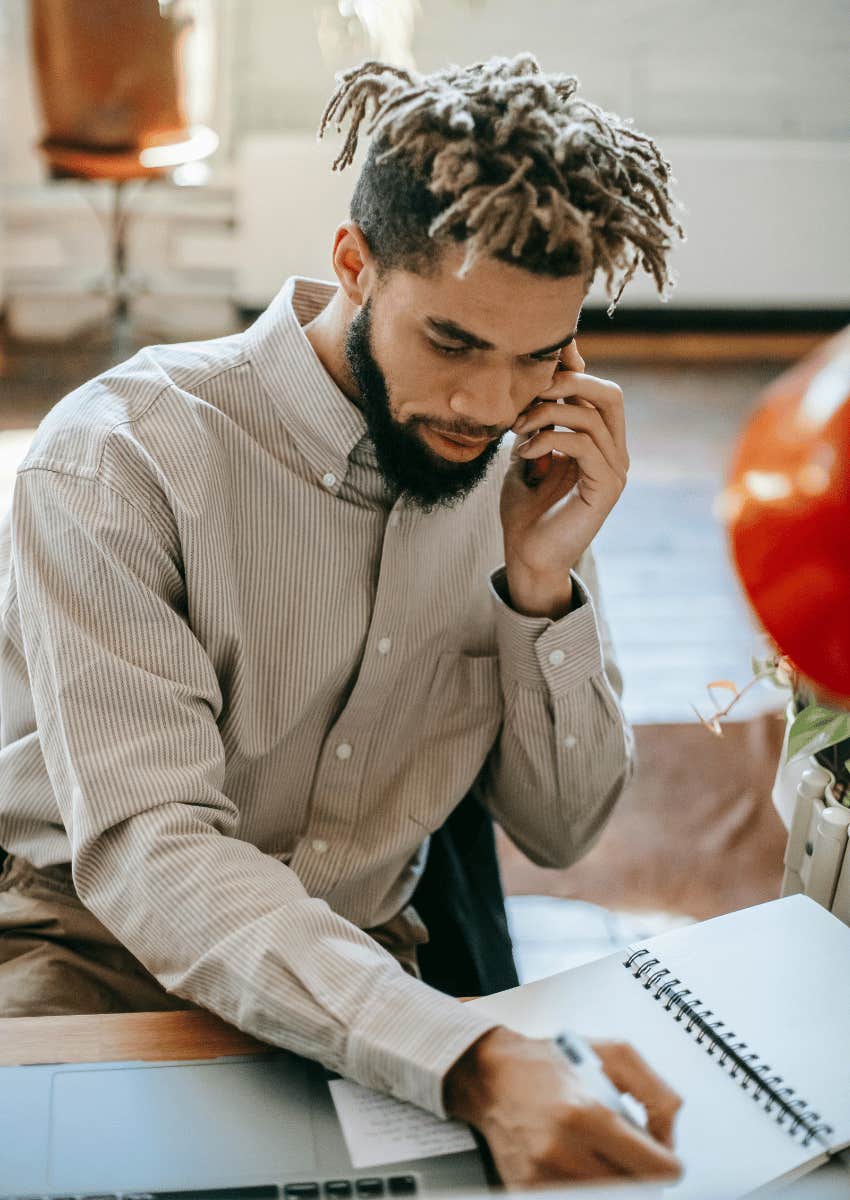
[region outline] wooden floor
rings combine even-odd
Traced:
[[[626,395],[632,468],[628,488],[597,539],[598,557],[609,617],[626,682],[625,707],[630,718],[639,722],[692,720],[691,703],[709,711],[704,686],[715,679],[732,679],[742,686],[749,677],[751,655],[761,649],[760,638],[751,626],[727,560],[723,532],[711,512],[735,434],[760,389],[783,368],[785,359],[817,341],[807,334],[799,345],[783,337],[755,336],[747,347],[739,334],[732,352],[716,335],[676,338],[629,334],[612,343],[610,335],[588,334],[581,344],[589,372],[619,381]],[[26,448],[28,432],[66,391],[129,354],[144,341],[123,330],[112,342],[95,337],[67,346],[25,346],[4,340],[0,330],[0,431],[0,505],[5,508],[15,465]],[[781,695],[760,685],[736,715],[745,716],[765,707],[780,707]]]
[[[736,433],[762,387],[783,368],[774,362],[709,363],[691,366],[660,363],[612,363],[595,359],[587,370],[618,380],[626,396],[632,466],[627,489],[597,539],[600,573],[610,620],[625,679],[625,707],[632,720],[647,722],[685,721],[692,718],[691,703],[707,713],[711,707],[704,689],[711,681],[728,679],[742,686],[749,679],[751,655],[761,653],[763,641],[750,619],[727,556],[724,530],[714,514],[714,504],[724,478]],[[734,712],[738,718],[781,704],[781,694],[759,684]]]

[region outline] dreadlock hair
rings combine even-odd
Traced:
[[[332,167],[340,171],[352,162],[370,101],[374,109],[365,133],[374,135],[351,200],[350,218],[360,226],[382,274],[397,266],[426,275],[437,269],[441,249],[452,242],[465,244],[465,255],[459,275],[466,275],[477,257],[485,255],[545,276],[583,275],[588,285],[600,267],[605,273],[611,315],[638,265],[651,274],[663,301],[676,281],[666,262],[672,233],[684,240],[684,231],[672,215],[671,170],[655,142],[622,119],[575,95],[580,83],[574,76],[543,73],[534,55],[524,52],[510,59],[497,57],[462,68],[453,66],[423,76],[373,60],[336,76],[338,85],[325,108],[317,135],[320,139],[332,122],[339,131],[346,119],[351,120],[345,142]]]

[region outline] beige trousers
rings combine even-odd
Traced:
[[[197,1008],[194,1004],[166,992],[162,986],[77,898],[68,865],[36,869],[22,858],[9,856],[0,869],[0,1017],[8,1017],[167,1010]],[[395,956],[408,973],[419,977],[416,946],[427,939],[427,931],[411,905],[391,921],[367,932]]]
[[[78,900],[67,865],[35,869],[23,859],[8,857],[0,870],[0,1017],[12,1017],[184,1009],[197,1007],[189,1002],[168,994],[154,978]]]

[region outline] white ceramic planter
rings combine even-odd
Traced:
[[[790,728],[795,716],[792,700],[786,707],[786,727],[772,792],[773,803],[786,828],[790,828],[794,810],[797,788],[804,771],[810,767],[816,767],[822,769],[813,756],[802,757],[791,763],[786,762]]]
[[[835,797],[833,790],[833,786],[835,783],[835,778],[832,774],[830,783],[826,786],[825,793],[825,800],[828,805],[832,805],[843,808],[849,807]]]

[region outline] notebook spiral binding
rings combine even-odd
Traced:
[[[805,1100],[796,1096],[793,1088],[785,1085],[781,1075],[772,1073],[772,1068],[751,1051],[748,1044],[727,1028],[724,1021],[711,1019],[716,1015],[679,979],[674,976],[650,950],[644,948],[629,952],[623,964],[659,1002],[663,1002],[666,1011],[673,1013],[676,1021],[685,1023],[685,1032],[694,1036],[697,1044],[706,1044],[706,1052],[717,1060],[733,1079],[740,1079],[740,1087],[747,1092],[752,1087],[752,1098],[771,1114],[775,1111],[777,1124],[783,1126],[788,1119],[787,1133],[792,1136],[801,1138],[805,1147],[815,1140],[825,1145],[833,1129]]]

